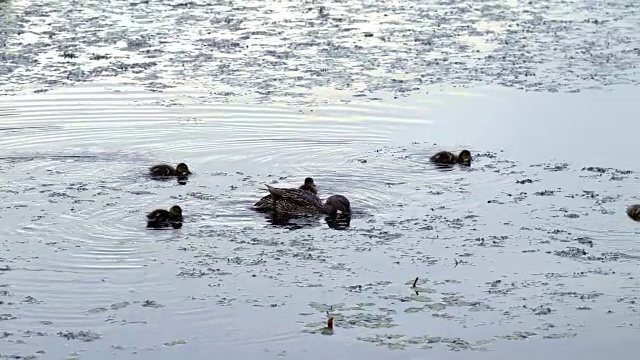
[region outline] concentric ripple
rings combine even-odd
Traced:
[[[18,294],[38,292],[33,297],[47,299],[36,311],[16,313],[21,322],[43,321],[55,323],[57,328],[95,329],[103,314],[122,307],[125,313],[134,299],[141,300],[138,294],[153,293],[162,306],[181,307],[181,298],[169,295],[189,291],[180,285],[164,281],[168,276],[199,277],[215,269],[199,271],[200,261],[194,268],[190,257],[169,259],[163,250],[176,247],[176,240],[186,249],[193,245],[184,242],[184,238],[198,239],[208,232],[239,227],[263,228],[268,225],[249,207],[264,191],[264,182],[295,183],[307,176],[314,176],[324,194],[345,193],[353,200],[356,218],[368,218],[395,201],[393,192],[385,191],[391,182],[409,182],[410,174],[397,167],[385,166],[385,158],[364,162],[361,155],[388,142],[399,124],[425,124],[423,120],[407,118],[397,122],[393,110],[377,111],[367,107],[343,107],[339,105],[302,111],[281,107],[224,105],[196,106],[185,109],[169,105],[176,97],[167,94],[149,93],[111,86],[109,90],[89,87],[11,99],[0,104],[4,109],[0,148],[11,149],[0,154],[0,172],[9,179],[0,189],[0,201],[7,211],[1,218],[6,219],[11,214],[12,226],[3,228],[0,232],[20,263],[13,274],[12,292]],[[181,230],[154,231],[145,229],[145,213],[156,208],[168,208],[175,204],[182,205],[186,217]],[[150,165],[160,162],[173,163],[186,161],[195,173],[185,187],[174,181],[152,181],[144,174]],[[176,317],[189,323],[207,321],[209,304],[175,311]],[[161,265],[174,261],[186,264],[177,268]],[[225,303],[225,298],[215,297],[213,303]],[[298,333],[286,330],[286,340]],[[266,338],[251,343],[271,342]],[[345,117],[335,117],[344,112],[350,113]],[[233,288],[227,290],[232,301]],[[88,313],[92,320],[83,322]]]

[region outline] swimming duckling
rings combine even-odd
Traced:
[[[628,207],[626,212],[629,217],[633,220],[636,221],[640,221],[640,205],[636,204],[637,205],[632,205]]]
[[[461,151],[459,155],[456,155],[451,152],[446,151],[442,151],[437,153],[430,158],[432,162],[443,165],[451,165],[457,163],[464,165],[470,165],[472,159],[470,151],[465,149]]]
[[[192,174],[188,167],[185,163],[179,163],[175,168],[171,166],[166,164],[162,164],[156,165],[150,168],[149,172],[151,176],[164,177],[175,176],[184,177],[188,175]]]
[[[162,227],[166,227],[170,225],[176,229],[181,227],[183,218],[182,214],[182,210],[180,206],[174,204],[168,211],[163,209],[157,209],[147,214],[147,227],[157,228]]]
[[[273,205],[273,195],[270,193],[262,198],[254,204],[255,208],[260,211],[270,211],[274,210]],[[312,177],[306,177],[303,185],[302,185],[297,189],[291,189],[294,190],[302,190],[306,192],[310,193],[317,196],[317,188]],[[289,190],[283,188],[273,188],[276,189],[280,189]]]

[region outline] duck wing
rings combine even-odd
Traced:
[[[270,193],[271,196],[277,200],[281,200],[301,205],[309,205],[313,206],[322,207],[322,203],[318,196],[311,192],[304,190],[296,188],[276,188],[269,185],[265,184]]]

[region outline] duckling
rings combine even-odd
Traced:
[[[299,189],[308,191],[313,193],[317,195],[317,188],[312,177],[308,177],[304,179],[304,184],[299,187]]]
[[[258,211],[264,211],[273,210],[273,195],[268,194],[255,203],[254,206]],[[297,189],[308,192],[312,194],[317,195],[317,188],[312,177],[306,177],[304,183]]]
[[[634,205],[632,205],[628,207],[626,212],[629,217],[633,220],[636,221],[640,221],[640,205],[638,204]]]
[[[456,155],[450,152],[446,151],[442,151],[437,153],[430,158],[432,162],[443,165],[451,165],[457,163],[464,165],[470,165],[471,161],[471,152],[465,149],[461,151],[459,155]]]
[[[185,163],[179,163],[175,168],[169,165],[165,164],[161,164],[153,166],[149,169],[150,176],[162,177],[175,176],[184,177],[191,174],[191,173],[188,167]]]
[[[157,209],[147,214],[147,227],[157,228],[161,227],[165,227],[169,225],[175,228],[180,228],[182,225],[183,216],[182,215],[182,210],[180,206],[174,204],[168,211],[163,209]]]

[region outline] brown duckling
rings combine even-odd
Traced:
[[[629,217],[633,220],[636,221],[640,221],[640,205],[638,204],[634,205],[632,205],[628,207],[626,212]]]
[[[192,174],[188,167],[185,163],[179,163],[175,168],[167,164],[161,164],[153,166],[149,169],[150,176],[163,177],[176,176],[185,178],[188,175]]]
[[[182,225],[183,216],[182,215],[182,210],[180,206],[174,204],[168,211],[163,209],[157,209],[147,214],[147,226],[153,228],[166,227],[170,225],[175,228],[180,228]]]
[[[317,195],[317,188],[312,177],[308,177],[304,179],[304,184],[299,187],[299,189],[308,191],[313,193]]]
[[[461,151],[459,155],[455,155],[454,153],[446,151],[442,151],[435,154],[435,155],[431,156],[430,160],[435,163],[443,165],[451,165],[457,163],[464,165],[470,165],[472,159],[470,151],[465,149]]]

